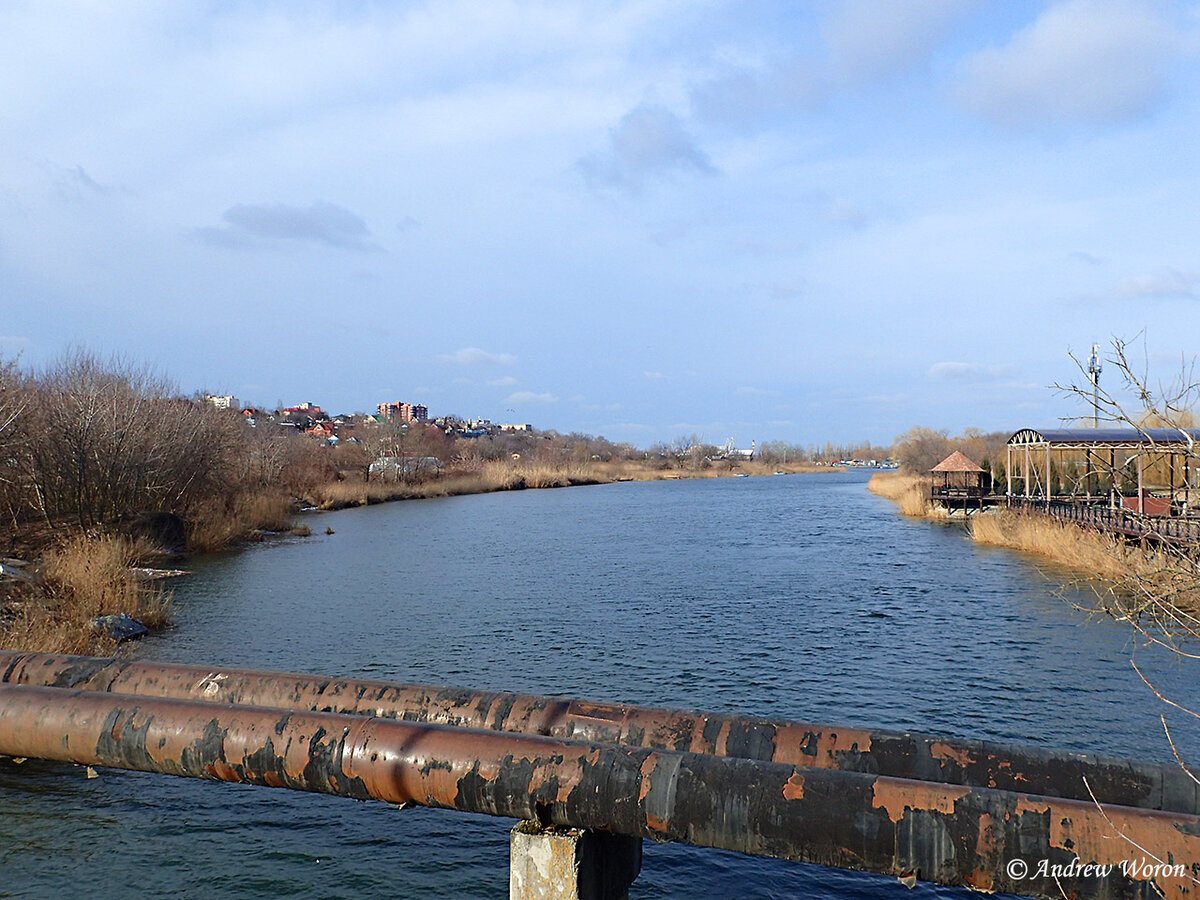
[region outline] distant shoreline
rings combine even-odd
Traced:
[[[751,476],[758,477],[779,474],[806,474],[841,471],[841,467],[767,463],[748,459],[729,465],[720,462],[698,469],[652,465],[637,461],[566,463],[551,465],[543,462],[501,461],[486,462],[468,471],[451,471],[443,475],[414,482],[375,480],[345,480],[322,483],[307,491],[300,501],[305,506],[328,511],[395,501],[489,493],[514,490],[539,489],[606,484],[635,481],[666,481]]]

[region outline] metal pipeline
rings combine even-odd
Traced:
[[[1078,898],[1167,897],[1182,900],[1200,895],[1200,818],[1000,791],[685,752],[626,747],[347,715],[5,684],[0,686],[0,754],[271,786],[512,817],[788,859],[1040,897],[1060,897],[1059,885]],[[1143,846],[1185,871],[1136,882],[1117,871],[1097,879],[1078,866],[1118,864],[1134,855]],[[1066,870],[1059,879],[1037,871],[1043,860]]]
[[[1090,801],[1093,795],[1103,802],[1138,808],[1200,814],[1200,787],[1179,767],[1101,756],[1055,752],[1033,747],[947,739],[919,735],[531,695],[285,673],[9,651],[0,651],[0,682],[65,687],[161,697],[354,714],[594,742],[674,750],[865,773]]]

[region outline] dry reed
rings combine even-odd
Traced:
[[[991,510],[972,519],[970,531],[973,539],[980,544],[1003,547],[1037,555],[1065,567],[1113,582],[1120,581],[1130,574],[1131,567],[1145,571],[1147,559],[1140,551],[1128,551],[1119,539],[1067,522],[1058,521],[1047,516],[1020,513],[1007,510]]]
[[[922,477],[894,472],[878,472],[872,475],[868,483],[868,490],[897,504],[904,515],[919,518],[940,518],[938,511],[930,501],[928,483]]]
[[[197,506],[189,513],[187,524],[187,545],[190,551],[205,553],[222,549],[244,540],[261,539],[262,532],[286,532],[292,529],[293,503],[281,493],[270,491],[260,491],[237,496],[230,503],[218,498]]]
[[[735,474],[769,475],[775,472],[834,472],[833,468],[791,464],[783,466],[754,461],[742,462],[735,468],[721,466],[698,470],[665,469],[649,461],[627,460],[604,462],[498,460],[479,463],[466,470],[448,470],[439,476],[422,481],[364,481],[348,480],[319,484],[310,490],[307,499],[314,506],[327,510],[399,500],[454,496],[520,489],[536,489],[630,481],[729,477]]]
[[[0,618],[0,647],[56,652],[90,654],[111,652],[116,642],[96,632],[91,622],[97,617],[125,613],[153,629],[169,624],[171,595],[139,578],[133,569],[158,553],[156,547],[118,535],[77,535],[44,554],[42,569],[43,584],[36,588],[30,585],[11,596]]]
[[[1196,561],[1185,553],[1160,547],[1143,547],[1091,529],[1037,515],[997,510],[975,518],[972,523],[972,537],[981,543],[1010,548],[1037,555],[1048,561],[1079,573],[1082,579],[1107,585],[1103,590],[1096,589],[1101,607],[1119,619],[1131,621],[1141,630],[1152,629],[1169,636],[1183,631],[1194,636],[1195,613],[1200,612],[1200,584]]]

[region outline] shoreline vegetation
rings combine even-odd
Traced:
[[[308,536],[310,525],[295,518],[302,509],[330,510],[399,500],[640,480],[664,480],[838,470],[820,460],[883,458],[887,451],[866,444],[801,448],[774,441],[760,446],[752,459],[729,445],[718,448],[695,434],[643,449],[597,437],[520,427],[509,431],[447,416],[433,423],[364,414],[328,417],[311,404],[273,411],[219,408],[203,392],[188,396],[149,369],[75,349],[41,371],[26,371],[14,359],[0,363],[0,647],[91,654],[112,653],[118,641],[106,631],[101,617],[126,614],[155,629],[170,622],[170,592],[149,568],[181,553],[204,554],[279,535]]]
[[[347,480],[323,483],[315,486],[302,498],[305,506],[325,511],[403,500],[435,498],[526,489],[539,489],[606,484],[622,482],[717,478],[741,475],[756,476],[840,471],[839,468],[800,464],[771,464],[750,460],[740,461],[734,466],[671,470],[633,460],[572,464],[498,460],[480,463],[468,469],[456,470],[435,478],[412,482]]]
[[[1180,582],[1168,556],[1160,550],[1128,544],[1119,538],[1072,523],[1024,512],[994,508],[972,516],[965,524],[972,540],[978,544],[1012,550],[1029,555],[1072,574],[1080,581],[1103,586],[1097,592],[1102,602],[1122,615],[1131,607],[1128,598],[1168,598],[1177,605],[1200,609],[1200,597],[1193,582]],[[901,472],[881,472],[873,475],[868,484],[869,491],[895,503],[904,516],[935,521],[948,521],[947,516],[929,501],[929,479]]]
[[[1127,577],[1141,551],[1128,551],[1118,539],[1075,524],[1006,509],[992,508],[962,521],[972,540],[979,544],[1015,550],[1038,557],[1047,562],[1111,583],[1118,583]],[[929,478],[901,472],[875,473],[867,484],[870,491],[895,503],[905,517],[948,522],[948,516],[929,500]]]
[[[94,624],[101,617],[127,614],[152,630],[167,627],[171,620],[171,592],[146,572],[170,556],[154,541],[95,528],[63,538],[43,536],[44,550],[31,566],[18,569],[30,577],[12,585],[0,602],[0,648],[87,655],[112,655],[119,642]],[[366,481],[333,480],[312,485],[300,496],[291,498],[279,493],[262,492],[235,499],[232,505],[205,503],[185,525],[187,553],[206,554],[278,536],[309,536],[309,525],[295,522],[300,510],[330,511],[382,503],[519,490],[607,484],[622,482],[830,472],[842,469],[804,464],[770,464],[751,460],[739,462],[736,467],[669,470],[632,461],[574,465],[511,461],[484,462],[471,471],[452,472],[420,480]]]

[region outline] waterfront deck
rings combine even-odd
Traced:
[[[1048,501],[1011,497],[1007,499],[1009,508],[1026,510],[1126,538],[1157,544],[1168,544],[1174,546],[1200,546],[1200,515],[1148,515],[1129,509],[1069,498],[1052,498]]]
[[[1004,495],[991,495],[991,504],[1027,510],[1142,543],[1191,548],[1200,546],[1200,454],[1200,430],[1179,428],[1096,427],[1067,429],[1021,429],[1008,438],[1004,468]],[[984,508],[989,502],[980,497],[975,508]]]

